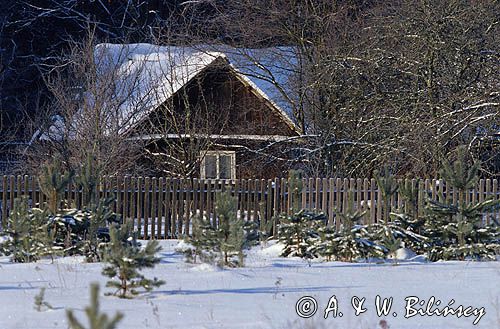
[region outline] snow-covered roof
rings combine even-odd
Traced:
[[[297,130],[293,122],[283,108],[287,108],[286,103],[281,96],[285,93],[276,86],[285,84],[286,71],[273,74],[263,62],[267,57],[261,57],[262,50],[237,49],[226,46],[216,46],[204,45],[192,47],[162,46],[142,43],[134,44],[116,44],[105,43],[95,46],[94,57],[98,77],[105,77],[101,83],[112,81],[112,96],[104,97],[87,92],[85,96],[87,106],[82,107],[74,116],[70,125],[76,132],[83,122],[87,121],[85,111],[96,106],[96,102],[103,102],[97,107],[110,109],[113,113],[101,121],[106,122],[106,129],[111,132],[124,133],[147,116],[152,111],[156,109],[206,68],[217,61],[221,61],[228,64],[234,71],[238,79],[250,87],[252,91],[266,101],[271,108],[276,111],[289,126]],[[52,138],[61,132],[65,124],[57,119],[46,133],[42,134],[41,139],[47,139]],[[275,63],[276,59],[269,58],[270,63]]]

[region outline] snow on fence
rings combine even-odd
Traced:
[[[159,177],[105,177],[101,178],[99,192],[102,197],[115,196],[114,211],[121,214],[125,219],[132,219],[144,238],[159,239],[175,238],[189,233],[194,214],[202,215],[216,223],[217,214],[214,205],[218,192],[227,191],[238,197],[238,214],[245,220],[259,221],[262,227],[272,227],[272,232],[276,232],[277,222],[272,220],[282,213],[291,214],[294,205],[296,209],[304,208],[324,212],[328,220],[327,224],[339,228],[341,224],[334,211],[341,211],[347,207],[350,193],[355,208],[366,211],[364,223],[376,223],[384,214],[384,206],[375,179],[310,178],[302,180],[302,184],[290,185],[287,179],[274,179],[270,180],[256,179],[223,180],[183,179]],[[0,222],[4,227],[15,198],[27,196],[31,205],[36,206],[46,201],[45,197],[40,191],[37,178],[32,176],[0,176]],[[423,214],[425,195],[436,201],[440,195],[448,201],[458,202],[458,192],[446,186],[445,181],[428,179],[422,180],[411,179],[407,181],[419,190],[417,208],[419,214]],[[465,202],[483,201],[487,198],[500,199],[500,192],[497,179],[480,179],[476,188],[465,194]],[[82,208],[86,197],[80,189],[71,184],[65,192],[65,197],[71,207]],[[409,207],[398,192],[390,200],[392,210]],[[500,220],[500,209],[496,208],[484,215],[484,221]],[[269,221],[274,221],[268,226]],[[295,191],[289,191],[295,187]]]

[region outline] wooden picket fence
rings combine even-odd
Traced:
[[[282,213],[291,214],[293,206],[297,209],[308,209],[325,213],[329,225],[339,228],[341,224],[335,213],[346,209],[350,200],[356,209],[366,210],[364,223],[375,223],[383,216],[384,208],[380,192],[374,179],[334,178],[314,178],[302,179],[299,184],[291,185],[287,179],[275,179],[269,180],[255,179],[222,180],[182,179],[159,177],[102,177],[99,189],[100,197],[115,196],[114,210],[128,220],[133,220],[144,238],[161,239],[175,238],[190,233],[191,223],[194,215],[202,215],[211,220],[216,225],[217,213],[214,205],[218,194],[223,191],[229,191],[238,198],[238,216],[248,221],[258,221],[262,227],[271,227],[271,233],[276,231],[277,220],[272,220]],[[0,176],[0,222],[4,227],[15,199],[23,196],[27,197],[31,206],[38,206],[47,200],[40,190],[37,177],[31,176]],[[444,181],[427,179],[423,180],[406,180],[419,190],[417,206],[418,213],[423,214],[426,195],[435,200],[440,196],[449,201],[458,202],[458,192],[446,186]],[[465,202],[483,201],[487,198],[500,199],[500,193],[497,180],[481,179],[475,189],[468,191]],[[69,206],[81,209],[86,198],[83,192],[71,183],[64,194]],[[408,207],[398,192],[390,199],[391,209],[403,209]],[[484,221],[500,220],[500,209],[496,208],[484,215]],[[399,179],[400,184],[405,182]]]

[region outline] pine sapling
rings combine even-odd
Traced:
[[[119,221],[119,217],[111,210],[111,205],[115,200],[112,198],[98,200],[97,203],[92,203],[90,204],[88,213],[91,215],[85,220],[88,226],[85,234],[85,238],[83,252],[86,257],[87,262],[97,262],[101,261],[101,255],[102,251],[101,248],[104,242],[103,238],[99,237],[99,230],[109,224],[115,223]]]
[[[62,199],[63,199],[66,188],[73,178],[73,172],[64,172],[60,160],[56,158],[53,162],[49,163],[42,167],[42,170],[38,180],[41,191],[46,197],[48,202],[47,207],[50,214],[55,215],[60,209]]]
[[[11,256],[13,262],[19,262],[23,263],[36,261],[42,256],[50,255],[55,252],[47,228],[47,216],[46,212],[37,208],[29,209],[28,201],[25,197],[20,199],[15,199],[14,206],[7,221],[7,226],[1,234],[8,238],[0,245],[0,253]]]
[[[192,263],[196,263],[198,259],[206,263],[213,263],[215,258],[218,246],[218,241],[217,232],[208,219],[206,219],[201,215],[198,214],[194,216],[192,221],[193,225],[191,237],[187,236],[184,241],[193,247],[191,247],[180,249],[179,252],[183,253],[186,258],[186,261]]]
[[[386,167],[383,175],[380,175],[378,171],[375,172],[375,178],[379,191],[382,200],[377,201],[381,207],[383,202],[383,221],[386,226],[389,222],[391,209],[391,197],[397,192],[399,187],[397,182],[391,174],[388,167]]]
[[[305,258],[314,258],[318,256],[317,251],[317,245],[320,240],[319,229],[322,222],[323,225],[326,221],[326,218],[324,214],[317,214],[306,210],[302,210],[288,217],[284,214],[280,216],[279,235],[279,241],[285,245],[281,256],[285,257],[294,256]]]
[[[139,246],[136,239],[136,234],[131,235],[131,224],[126,224],[119,228],[113,224],[110,229],[110,241],[104,251],[104,261],[107,263],[102,271],[103,275],[113,278],[117,278],[119,280],[112,280],[107,282],[107,287],[112,287],[116,289],[114,295],[118,295],[121,298],[131,297],[139,293],[137,288],[142,288],[148,291],[163,284],[165,282],[155,278],[152,280],[146,278],[138,271],[144,268],[152,268],[161,261],[155,254],[161,250],[158,241],[150,240],[143,249]]]
[[[467,258],[495,260],[499,227],[495,225],[483,225],[482,220],[483,215],[487,210],[500,206],[500,201],[489,198],[481,202],[473,203],[466,202],[466,192],[475,186],[478,180],[479,162],[475,161],[472,165],[467,165],[466,147],[458,147],[457,158],[453,163],[443,160],[443,166],[441,173],[448,185],[458,192],[458,198],[455,202],[449,201],[442,197],[439,201],[428,199],[426,207],[427,213],[427,219],[425,223],[426,233],[430,236],[431,244],[429,251],[430,260],[447,259],[458,259],[463,260]]]
[[[100,309],[99,300],[99,284],[93,283],[90,288],[91,298],[90,305],[85,308],[85,312],[89,323],[88,329],[115,329],[117,325],[123,318],[123,314],[119,312],[117,313],[110,319],[107,314],[101,313]],[[72,310],[67,310],[66,312],[69,325],[69,329],[85,329],[84,325],[81,324],[76,318]]]
[[[236,265],[243,266],[243,248],[245,244],[245,232],[243,228],[244,222],[236,217],[237,201],[236,197],[232,197],[229,192],[224,192],[217,195],[216,205],[217,213],[219,220],[219,224],[217,232],[219,243],[220,252],[222,253],[221,261],[223,265]],[[230,256],[237,255],[239,259],[237,263],[230,261]]]
[[[382,242],[385,247],[387,248],[388,254],[388,255],[392,256],[394,260],[394,264],[397,265],[397,250],[401,248],[402,244],[402,243],[401,239],[396,238],[389,228],[386,227],[386,233]]]

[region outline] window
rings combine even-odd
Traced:
[[[235,179],[236,175],[236,166],[235,151],[207,151],[202,153],[204,153],[204,157],[201,163],[201,179]]]

